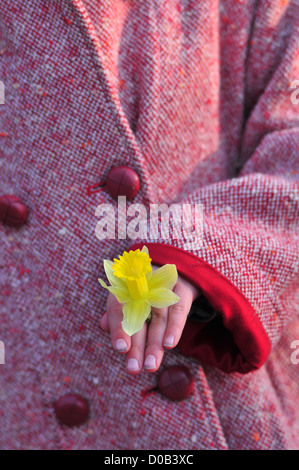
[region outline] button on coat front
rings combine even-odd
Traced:
[[[20,227],[25,224],[28,218],[29,214],[28,208],[25,205],[18,197],[11,195],[4,195],[0,197],[0,222],[6,225],[14,227]]]
[[[126,196],[127,199],[131,199],[135,197],[138,192],[140,188],[140,180],[138,174],[132,169],[128,167],[124,166],[119,166],[111,169],[107,177],[106,186],[107,190],[111,196],[117,199],[118,196]]]

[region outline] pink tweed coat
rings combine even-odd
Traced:
[[[292,342],[299,339],[298,304],[299,222],[299,106],[294,82],[299,79],[299,9],[298,0],[0,0],[0,79],[5,85],[5,104],[0,106],[0,191],[20,198],[29,209],[29,220],[21,229],[0,226],[0,339],[5,343],[6,365],[0,365],[0,445],[1,449],[299,449],[299,364],[291,360]],[[98,285],[97,277],[104,278],[102,259],[113,259],[134,244],[135,248],[146,243],[154,263],[176,262],[180,273],[200,288],[212,306],[221,313],[221,322],[205,326],[188,320],[179,347],[165,353],[162,368],[178,363],[189,367],[195,378],[195,392],[185,400],[174,403],[158,393],[144,395],[143,391],[155,386],[159,373],[130,376],[125,369],[124,356],[113,352],[109,336],[100,330],[100,316],[105,310],[106,292]],[[142,187],[132,202],[146,204],[178,201],[204,204],[203,242],[195,249],[185,250],[181,239],[97,240],[95,208],[102,203],[118,204],[106,190],[90,194],[87,189],[105,179],[111,169],[124,164],[137,172]],[[52,403],[71,391],[89,400],[90,417],[82,426],[70,428],[57,421]]]

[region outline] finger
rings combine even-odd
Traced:
[[[107,303],[107,307],[108,325],[110,330],[111,336],[111,340],[114,348],[119,352],[125,353],[130,349],[131,345],[131,341],[130,337],[124,332],[122,328],[121,323],[123,319],[122,306],[112,294],[108,294]]]
[[[145,323],[142,329],[136,333],[131,337],[131,347],[127,355],[126,363],[128,372],[133,375],[140,373],[143,367],[144,355],[146,340],[147,328],[147,324]]]
[[[111,332],[110,331],[108,321],[108,316],[106,312],[105,312],[102,317],[100,321],[100,326],[103,330],[104,331],[107,333]]]
[[[153,372],[157,370],[160,366],[164,353],[163,340],[165,332],[167,326],[167,322],[168,308],[159,309],[152,307],[152,314],[151,321],[148,328],[148,342],[147,347],[145,352],[145,356],[144,367],[146,371]]]
[[[182,334],[187,318],[189,312],[193,301],[194,294],[193,290],[188,288],[185,283],[178,282],[175,287],[174,291],[181,299],[175,304],[169,307],[167,328],[166,329],[163,344],[164,347],[170,349],[176,346],[178,343]]]

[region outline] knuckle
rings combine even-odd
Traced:
[[[163,325],[165,323],[166,319],[166,315],[161,313],[154,313],[156,314],[152,315],[151,324],[149,325],[153,326],[152,325],[156,326],[159,325]]]
[[[161,362],[163,355],[164,350],[161,344],[152,344],[146,348],[145,355],[144,353],[145,358],[149,356],[150,355],[154,355],[156,359],[157,362]]]
[[[141,354],[140,353],[140,349],[136,346],[132,345],[130,349],[130,351],[129,356],[132,357],[138,358]]]
[[[118,339],[121,338],[125,339],[124,337],[122,328],[117,326],[117,327],[111,329],[110,334],[111,332],[111,341],[114,342]]]
[[[120,313],[121,309],[121,305],[118,303],[114,302],[109,305],[108,313],[112,315],[118,315]]]
[[[185,305],[181,303],[176,303],[178,304],[173,305],[171,309],[171,313],[175,315],[180,316],[180,317],[185,315],[186,313],[186,307]]]
[[[152,309],[152,316],[151,321],[160,320],[165,318],[166,316],[166,310],[164,309]]]

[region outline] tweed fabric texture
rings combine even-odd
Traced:
[[[290,362],[290,342],[299,338],[297,285],[298,259],[298,107],[291,102],[290,82],[299,78],[298,43],[298,1],[158,0],[99,2],[95,0],[31,0],[26,2],[2,0],[0,6],[0,79],[5,83],[6,101],[0,108],[0,193],[15,195],[24,201],[30,210],[29,223],[18,231],[0,226],[1,339],[6,346],[6,364],[0,369],[0,448],[5,449],[297,449],[299,444],[298,387],[298,367]],[[124,358],[113,352],[109,337],[100,331],[99,318],[105,309],[106,293],[98,287],[97,277],[104,277],[102,259],[111,259],[131,245],[131,240],[97,240],[95,209],[101,203],[117,204],[105,190],[89,196],[87,188],[104,179],[113,166],[130,165],[140,175],[141,189],[133,202],[143,204],[178,201],[204,203],[204,245],[194,253],[208,262],[240,289],[253,306],[274,346],[265,366],[246,375],[226,373],[175,350],[164,354],[163,367],[179,363],[191,368],[196,380],[195,393],[183,402],[171,402],[157,393],[145,396],[142,392],[156,384],[156,375],[143,373],[134,378],[125,373]],[[69,429],[56,422],[52,402],[70,390],[87,398],[91,408],[90,420],[79,428]]]

